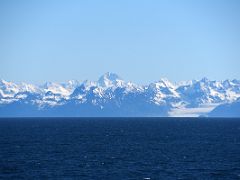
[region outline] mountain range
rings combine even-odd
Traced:
[[[25,83],[17,83],[0,80],[0,117],[81,117],[130,116],[159,116],[163,117],[170,116],[188,116],[193,117],[197,116],[240,117],[239,111],[240,109],[240,80],[233,80],[213,81],[206,78],[199,80],[194,80],[176,83],[173,83],[166,79],[161,79],[153,83],[146,85],[138,85],[134,83],[125,81],[115,73],[105,73],[96,81],[91,81],[87,80],[83,82],[72,80],[65,83],[60,83],[48,82],[42,85],[36,85]]]

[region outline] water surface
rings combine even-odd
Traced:
[[[215,179],[240,179],[240,119],[224,119],[164,118],[19,118],[17,119],[0,119],[0,179],[101,179]]]

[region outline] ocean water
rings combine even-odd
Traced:
[[[220,119],[168,118],[21,118],[17,119],[0,119],[0,179],[102,179],[170,179],[240,179],[240,119]]]

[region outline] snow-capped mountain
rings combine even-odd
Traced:
[[[180,101],[180,96],[178,92],[176,90],[177,87],[172,84],[171,82],[166,79],[160,79],[160,80],[154,83],[151,83],[148,87],[147,95],[150,95],[153,102],[158,105],[163,104],[173,104]]]
[[[19,92],[19,87],[15,84],[11,82],[8,82],[4,80],[0,80],[0,96],[3,98],[14,97],[15,94]]]
[[[225,86],[225,81],[211,81],[206,78],[201,79],[203,80],[196,81],[192,81],[192,83],[185,85],[180,86],[177,88],[177,92],[182,95],[181,96],[182,100],[189,104],[188,105],[192,106],[196,106],[196,107],[203,104],[210,104],[217,103],[230,102],[236,100],[239,96],[239,92],[236,87],[239,87],[240,85],[239,83],[233,83],[233,81],[231,81],[231,85],[227,86]]]
[[[110,73],[108,72],[106,73],[100,77],[98,81],[97,82],[98,85],[105,88],[116,87],[120,87],[124,86],[124,82],[125,83],[117,74],[113,73]]]
[[[106,73],[100,77],[97,81],[85,81],[81,83],[77,81],[72,80],[65,83],[60,83],[48,82],[42,85],[35,85],[24,83],[16,83],[0,80],[0,116],[197,116],[206,114],[219,105],[236,101],[240,96],[240,80],[212,81],[206,78],[177,83],[173,83],[166,79],[162,79],[148,85],[138,85],[131,82],[126,82],[116,74],[112,73]]]

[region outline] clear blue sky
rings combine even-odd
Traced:
[[[60,82],[72,79],[82,80],[86,79],[95,80],[102,74],[109,71],[117,73],[125,79],[142,84],[148,83],[164,77],[174,81],[205,78],[218,79],[235,78],[240,79],[240,0],[164,0],[144,0],[123,0],[119,1],[105,0],[101,1],[97,0],[67,0],[63,1],[59,0],[0,0],[0,78],[12,81],[24,81],[34,83],[41,83],[45,81],[56,81]]]

